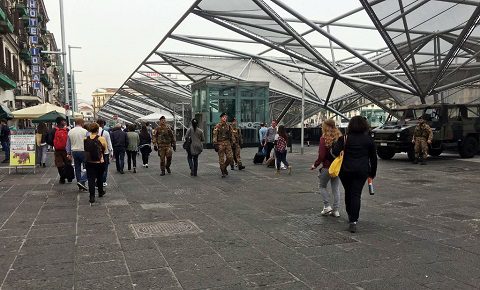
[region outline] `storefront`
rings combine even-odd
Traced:
[[[192,85],[192,110],[205,133],[206,143],[211,145],[213,129],[220,119],[220,114],[223,112],[227,113],[229,123],[235,116],[242,132],[245,145],[258,145],[258,131],[261,122],[270,122],[267,118],[269,93],[269,82],[263,82],[225,81],[215,80],[203,80]]]

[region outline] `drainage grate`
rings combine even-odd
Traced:
[[[462,214],[454,212],[446,212],[448,213],[443,213],[438,216],[440,216],[450,218],[457,220],[471,220],[475,218],[472,216]]]
[[[174,221],[169,221],[149,223],[131,224],[130,226],[134,234],[136,239],[144,238],[157,237],[164,237],[177,235],[190,234],[196,234],[204,232],[196,226],[192,221],[188,220],[176,220]]]
[[[144,210],[159,209],[163,209],[172,208],[173,206],[168,203],[151,203],[149,204],[141,204],[141,206]]]

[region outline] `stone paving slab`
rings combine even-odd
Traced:
[[[480,289],[480,197],[478,193],[480,166],[480,158],[460,159],[455,155],[447,154],[430,159],[427,166],[412,165],[400,154],[390,161],[379,160],[378,177],[375,181],[376,194],[370,197],[365,188],[357,234],[347,232],[346,213],[341,203],[341,218],[321,217],[322,201],[318,193],[316,172],[308,169],[316,157],[316,147],[305,147],[305,154],[289,153],[287,158],[293,167],[293,175],[275,175],[273,169],[251,163],[255,148],[242,149],[246,170],[232,170],[227,178],[222,179],[216,162],[217,156],[213,150],[205,150],[200,157],[199,177],[190,177],[184,150],[175,152],[171,175],[159,176],[159,157],[152,155],[149,168],[138,168],[138,173],[119,174],[110,166],[107,194],[90,207],[87,192],[78,192],[75,184],[59,184],[56,170],[52,165],[53,154],[49,153],[49,168],[38,168],[36,175],[24,170],[10,174],[0,167],[0,289],[330,289]],[[144,225],[144,229],[169,231],[161,236],[140,236],[131,230],[134,225]],[[181,234],[175,234],[176,222],[189,221],[199,230],[190,232],[180,228]]]

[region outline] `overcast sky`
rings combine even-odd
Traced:
[[[88,0],[64,0],[65,37],[67,45],[83,47],[80,49],[72,49],[72,68],[83,72],[75,73],[77,85],[77,94],[80,99],[91,101],[91,94],[96,88],[107,87],[118,88],[182,15],[192,4],[193,0],[160,1],[156,0],[102,0],[98,1]],[[54,33],[58,47],[61,49],[61,42],[59,0],[44,0],[50,20],[47,24],[47,29]]]
[[[81,46],[83,49],[72,49],[72,68],[83,72],[75,73],[77,93],[79,99],[91,101],[91,93],[97,88],[107,87],[118,88],[137,67],[192,4],[195,0],[138,0],[134,1],[130,0],[63,0],[64,4],[66,37],[66,45]],[[283,1],[310,19],[321,20],[328,20],[360,6],[359,0],[326,1],[310,0],[285,0]],[[47,29],[54,33],[58,47],[61,48],[59,0],[44,0],[50,20],[47,24]],[[353,46],[364,46],[366,38],[364,30],[361,38],[353,34],[346,34],[344,40]],[[369,18],[362,12],[342,21],[369,24]],[[202,31],[202,25],[194,21],[193,29],[204,35],[212,35],[212,31]],[[338,27],[334,34],[342,35],[342,31]],[[180,28],[180,32],[186,33],[191,32]]]

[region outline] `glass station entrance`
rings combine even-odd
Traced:
[[[206,144],[211,144],[213,129],[220,119],[220,114],[223,112],[227,113],[229,122],[236,116],[238,125],[241,129],[245,146],[251,146],[258,145],[258,130],[261,123],[267,121],[269,90],[269,82],[254,82],[214,80],[203,80],[192,85],[192,110],[196,118],[199,122],[199,126],[205,131]]]

